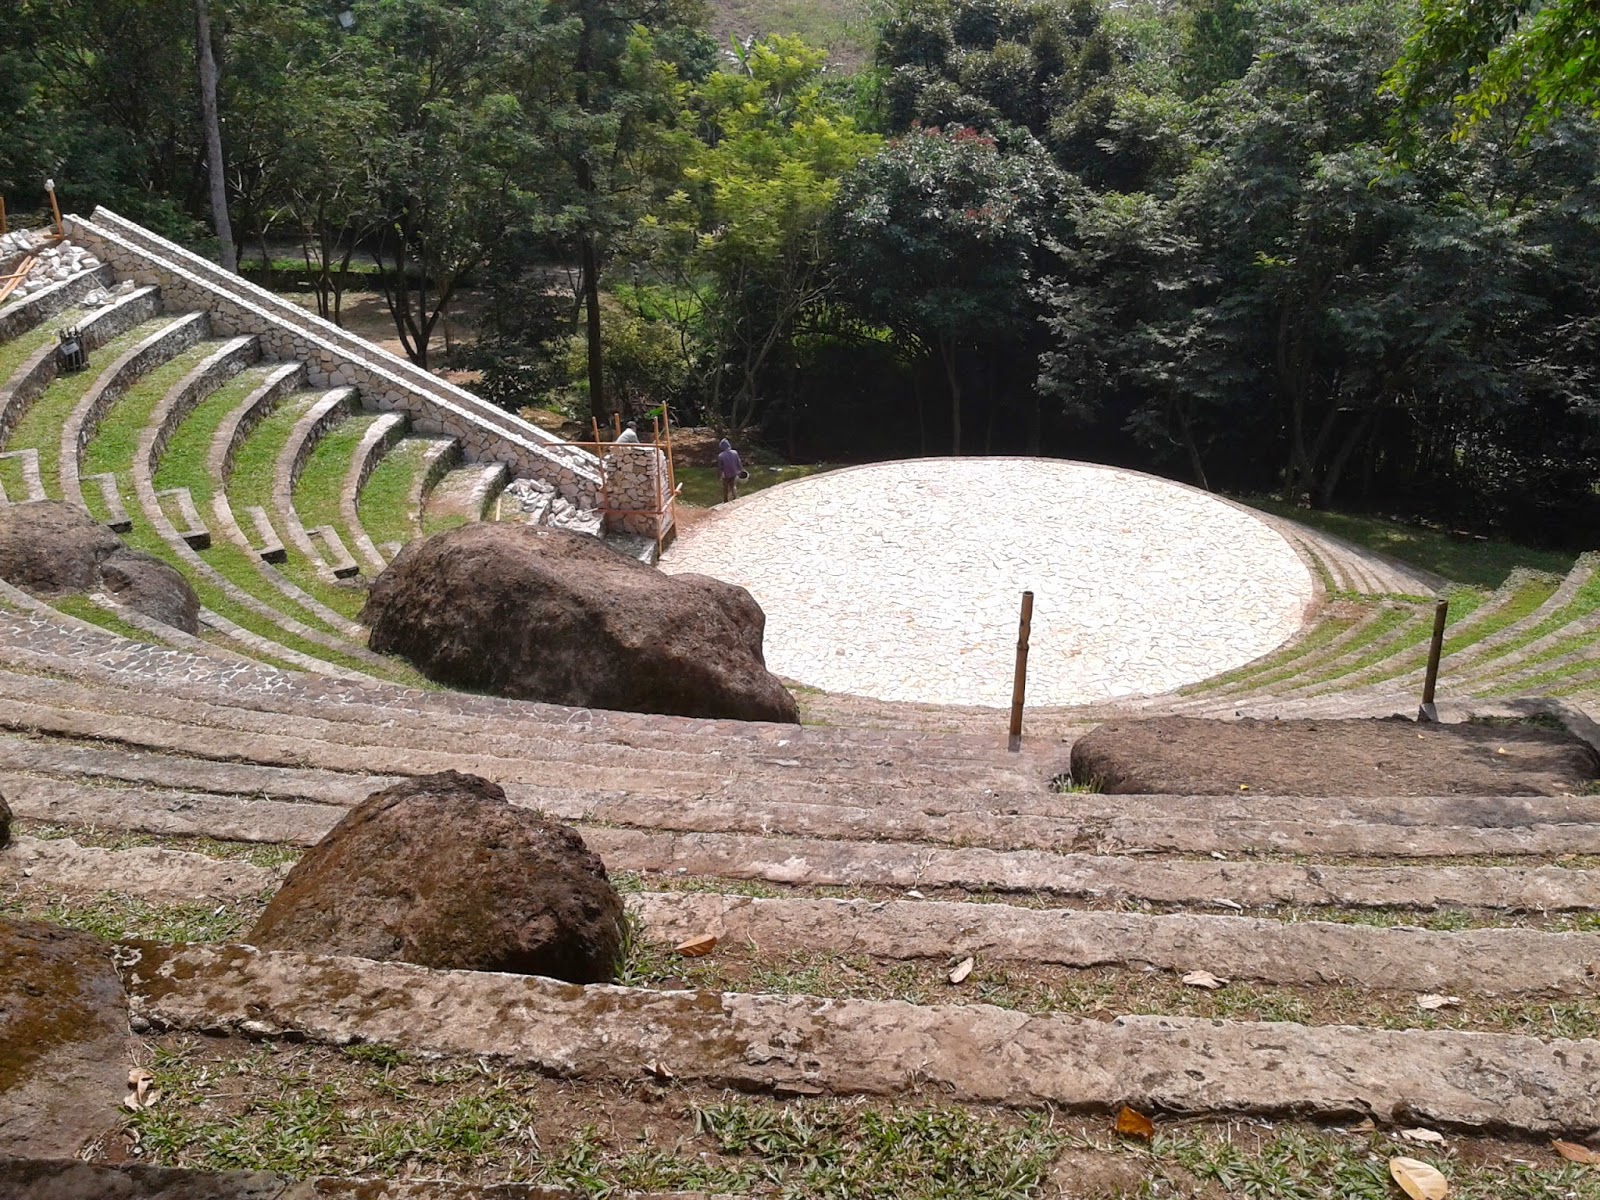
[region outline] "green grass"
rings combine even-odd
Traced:
[[[222,347],[222,341],[203,341],[140,377],[112,406],[84,450],[82,460],[82,475],[113,473],[124,491],[131,491],[131,469],[141,436],[153,411],[168,392],[201,362]]]
[[[1555,580],[1541,576],[1529,580],[1493,611],[1453,638],[1447,635],[1449,628],[1459,623],[1476,605],[1471,603],[1477,594],[1459,591],[1451,595],[1451,619],[1442,651],[1446,655],[1453,654],[1525,618],[1547,600],[1557,585]],[[1349,681],[1353,675],[1365,672],[1362,682],[1376,682],[1395,677],[1423,666],[1426,660],[1426,652],[1406,653],[1410,649],[1422,646],[1431,636],[1431,621],[1422,620],[1413,627],[1402,641],[1373,651],[1337,674],[1324,677],[1324,681]],[[1373,673],[1368,669],[1381,664],[1383,669]]]
[[[47,388],[18,423],[6,445],[5,450],[33,448],[38,450],[41,476],[46,494],[53,499],[60,500],[59,456],[62,428],[79,401],[120,355],[171,322],[172,317],[156,317],[133,327],[92,354],[89,367],[82,371],[58,377]]]
[[[681,486],[680,501],[688,506],[707,508],[720,503],[722,498],[720,478],[716,467],[689,467],[677,466],[675,470],[675,480]],[[750,479],[739,482],[739,495],[743,496],[782,483],[837,469],[838,464],[822,464],[773,466],[750,466]]]
[[[19,831],[44,840],[72,839],[80,846],[117,850],[147,847],[201,854],[207,857],[230,861],[242,861],[258,867],[270,868],[295,864],[304,853],[301,847],[289,844],[228,841],[205,836],[187,836],[171,834],[155,834],[126,830],[105,830],[92,826],[80,826],[49,823],[22,822]],[[100,787],[135,786],[104,779]]]
[[[153,482],[158,490],[187,487],[199,506],[209,501],[213,482],[206,469],[212,442],[218,429],[226,418],[280,364],[266,364],[247,368],[201,400],[174,432],[158,462]]]
[[[1571,553],[1538,549],[1500,541],[1458,538],[1438,530],[1372,517],[1302,508],[1271,497],[1255,496],[1238,498],[1250,506],[1311,526],[1418,568],[1431,571],[1450,580],[1489,590],[1499,587],[1516,567],[1563,575],[1570,569],[1577,555]]]
[[[87,597],[80,595],[65,595],[52,598],[49,603],[60,611],[131,640],[160,645],[169,644],[128,623],[113,612],[103,608]]]
[[[425,509],[422,520],[422,530],[423,536],[430,536],[463,526],[470,522],[470,518],[462,514],[457,513],[434,516],[430,515]]]
[[[380,414],[360,413],[342,422],[323,437],[305,463],[293,493],[294,506],[306,526],[332,525],[349,544],[349,531],[344,528],[340,508],[341,494],[355,454],[362,439]]]
[[[131,1117],[144,1158],[155,1165],[277,1171],[293,1176],[372,1176],[546,1185],[596,1197],[638,1191],[882,1200],[1005,1200],[1061,1194],[1220,1200],[1394,1200],[1387,1159],[1397,1154],[1429,1160],[1449,1178],[1452,1200],[1600,1200],[1600,1172],[1562,1162],[1543,1141],[1511,1146],[1455,1136],[1445,1145],[1419,1147],[1382,1132],[1259,1122],[1196,1122],[1155,1113],[1156,1135],[1150,1143],[1115,1136],[1111,1116],[967,1109],[926,1095],[894,1100],[768,1097],[697,1093],[668,1083],[621,1090],[541,1079],[538,1073],[476,1060],[418,1058],[381,1044],[331,1047],[167,1037],[154,1044],[147,1059],[162,1100]]]
[[[1347,640],[1336,647],[1330,646],[1335,638],[1353,629],[1357,622],[1328,622],[1333,631],[1327,638],[1310,637],[1292,650],[1297,651],[1253,667],[1247,667],[1185,689],[1182,694],[1219,694],[1239,690],[1243,687],[1255,688],[1298,678],[1315,679],[1317,669],[1328,662],[1353,652],[1383,637],[1404,622],[1421,619],[1419,613],[1399,607],[1384,607]]]
[[[28,486],[21,461],[16,459],[0,459],[0,484],[9,500],[16,503],[28,495]]]
[[[32,903],[9,899],[0,900],[0,913],[74,928],[106,940],[143,939],[167,943],[191,942],[212,943],[237,941],[251,928],[265,904],[265,899],[218,904],[210,901],[156,904],[108,892],[99,896]]]
[[[390,542],[407,543],[417,535],[408,511],[412,485],[418,473],[425,469],[424,458],[433,443],[418,439],[401,441],[385,455],[371,473],[358,498],[358,515],[363,527],[377,546]]]

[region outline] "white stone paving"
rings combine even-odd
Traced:
[[[1070,705],[1170,690],[1233,668],[1275,649],[1301,628],[1315,594],[1311,573],[1283,537],[1247,510],[1165,479],[1096,465],[1045,459],[963,458],[883,463],[810,477],[748,496],[685,529],[661,564],[668,573],[705,573],[747,587],[767,612],[766,655],[769,668],[786,678],[825,690],[894,701],[1009,706],[1020,596],[1028,588],[1036,593],[1027,688],[1029,705]]]

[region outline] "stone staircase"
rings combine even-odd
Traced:
[[[1093,1129],[1124,1104],[1215,1137],[1233,1121],[1374,1123],[1373,1144],[1405,1149],[1399,1130],[1436,1130],[1466,1159],[1509,1136],[1518,1156],[1557,1159],[1530,1138],[1586,1136],[1600,1127],[1593,966],[1600,948],[1600,796],[1109,797],[1051,791],[1065,748],[1006,755],[993,738],[842,727],[780,726],[584,711],[295,673],[173,646],[138,646],[7,591],[0,603],[0,787],[20,820],[18,846],[0,857],[0,906],[144,936],[190,914],[209,914],[205,937],[141,942],[125,971],[138,1027],[168,1058],[203,1045],[381,1046],[437,1064],[492,1062],[505,1079],[561,1077],[570,1097],[657,1087],[693,1107],[735,1094],[764,1111],[847,1100],[870,1111],[1052,1112]],[[623,885],[637,940],[625,986],[577,988],[534,979],[255,951],[236,942],[294,857],[371,791],[406,775],[449,768],[500,781],[511,799],[575,825]],[[721,940],[707,959],[677,959],[669,947],[709,932]],[[1228,981],[1215,992],[1181,982],[1195,970]],[[944,977],[969,956],[976,965],[961,985]]]

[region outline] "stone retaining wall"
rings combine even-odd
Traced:
[[[653,538],[660,536],[665,538],[672,526],[672,509],[666,455],[651,444],[624,444],[611,445],[602,461],[605,483],[606,530]],[[661,517],[654,516],[652,510],[662,510]]]
[[[102,264],[64,281],[56,282],[21,299],[0,307],[0,341],[9,340],[35,327],[56,314],[78,304],[90,291],[112,287],[115,283],[115,275],[109,266]]]

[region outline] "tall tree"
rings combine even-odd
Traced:
[[[219,77],[212,44],[212,33],[207,0],[195,0],[197,54],[199,73],[202,119],[205,132],[206,154],[212,222],[220,246],[221,264],[229,272],[237,270],[237,253],[228,207],[228,192],[218,105]]]
[[[970,373],[988,386],[983,397],[991,413],[1000,400],[993,385],[995,362],[1031,334],[1038,312],[1034,289],[1067,184],[1042,148],[1026,131],[1007,131],[1001,138],[959,126],[913,130],[861,164],[843,183],[835,205],[839,271],[844,296],[868,319],[882,324],[940,367],[948,394],[952,453],[961,454],[965,445],[963,402]]]

